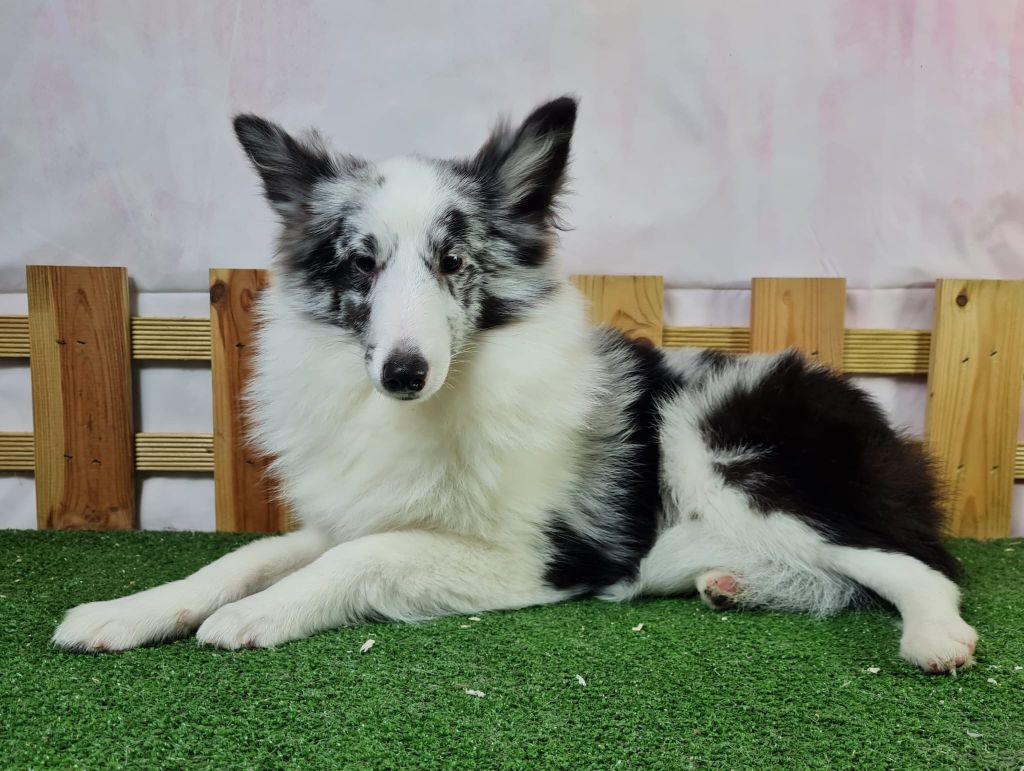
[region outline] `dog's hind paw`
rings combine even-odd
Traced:
[[[734,575],[720,570],[712,570],[703,574],[698,578],[696,583],[701,599],[707,607],[713,610],[724,610],[734,607],[737,603],[741,588],[739,581]]]

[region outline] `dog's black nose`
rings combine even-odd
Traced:
[[[383,365],[382,376],[382,385],[389,393],[397,395],[410,395],[420,392],[424,387],[428,369],[428,365],[425,359],[417,352],[403,351],[396,351],[390,355]]]

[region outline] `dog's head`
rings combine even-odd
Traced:
[[[539,107],[516,130],[502,124],[472,158],[455,162],[405,157],[377,164],[330,152],[317,134],[295,139],[278,126],[254,115],[237,116],[234,130],[263,181],[267,200],[283,222],[278,265],[285,289],[314,320],[337,329],[339,334],[362,348],[370,380],[380,392],[400,400],[427,399],[444,384],[453,359],[479,332],[515,322],[554,291],[557,279],[547,257],[557,223],[556,204],[563,185],[576,113],[576,101],[566,96]]]

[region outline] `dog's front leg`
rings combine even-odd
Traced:
[[[81,652],[119,651],[180,637],[193,632],[215,610],[242,597],[262,590],[282,577],[310,563],[333,545],[334,540],[326,534],[311,530],[300,531],[256,541],[224,556],[188,577],[120,598],[79,605],[68,612],[52,638],[53,643],[69,650]]]
[[[367,536],[332,548],[315,561],[263,591],[221,608],[205,621],[196,634],[200,642],[228,649],[270,647],[342,625],[375,619],[412,621],[445,615],[514,608],[560,600],[564,595],[543,583],[543,557],[534,549],[500,548],[472,538],[424,531],[400,531]]]

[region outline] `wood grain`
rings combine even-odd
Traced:
[[[213,436],[216,524],[219,531],[238,532],[278,532],[289,528],[289,519],[284,508],[276,499],[272,482],[267,473],[268,461],[256,453],[246,440],[246,426],[242,398],[251,369],[255,326],[253,311],[257,295],[268,283],[268,274],[261,270],[215,269],[210,271],[211,324],[213,400]]]
[[[664,287],[663,277],[657,276],[622,276],[579,275],[571,277],[571,281],[587,299],[590,318],[593,323],[606,325],[618,329],[631,339],[654,346],[662,346]]]
[[[751,352],[773,352],[792,347],[801,351],[809,357],[837,370],[842,370],[844,355],[846,284],[843,278],[754,278],[752,284],[751,317]]]
[[[132,530],[136,523],[128,288],[127,270],[120,268],[98,268],[31,266],[27,268],[34,437],[34,459],[38,528]]]
[[[929,373],[926,430],[928,447],[937,459],[946,490],[952,534],[963,537],[992,538],[1009,536],[1014,470],[1024,370],[1024,281],[942,280],[937,282]]]

